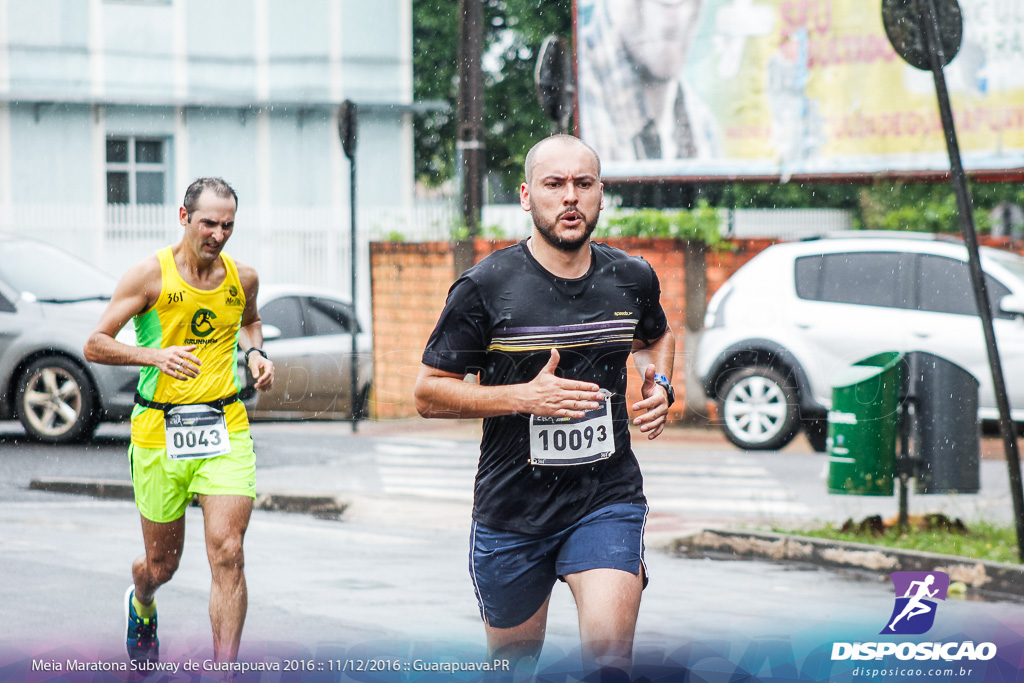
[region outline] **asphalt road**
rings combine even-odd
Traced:
[[[475,430],[465,424],[441,431],[399,429],[399,425],[367,425],[354,435],[345,424],[255,424],[261,488],[333,491],[351,504],[339,522],[302,515],[256,511],[245,543],[250,605],[240,657],[251,662],[309,657],[319,662],[370,654],[403,660],[478,661],[483,658],[483,633],[466,565]],[[122,598],[132,560],[141,550],[137,513],[131,503],[27,490],[27,482],[39,477],[127,479],[124,427],[107,427],[91,445],[55,448],[30,444],[0,424],[0,678],[17,680],[32,662],[49,658],[123,662]],[[797,666],[805,680],[825,680],[838,671],[847,680],[852,663],[821,660],[833,641],[875,639],[893,607],[893,585],[873,574],[825,570],[805,565],[683,559],[649,544],[650,587],[645,591],[637,632],[638,660],[721,672],[743,660],[749,669]],[[637,445],[652,494],[651,536],[662,540],[701,527],[776,517],[791,522],[849,512],[819,493],[823,458],[796,446],[782,453],[750,455],[710,442],[671,436],[662,443]],[[160,591],[161,642],[167,661],[202,661],[211,646],[206,612],[210,577],[202,542],[200,509],[187,512],[188,537],[179,575]],[[1004,638],[1008,657],[1020,655],[1009,625],[1024,622],[1024,605],[1011,601],[948,600],[929,638]],[[565,671],[578,643],[574,604],[566,586],[555,587],[542,670]],[[406,674],[364,680],[409,680]],[[675,486],[692,479],[690,490]]]
[[[782,452],[749,453],[736,450],[713,431],[676,429],[652,442],[636,437],[633,442],[644,473],[646,491],[652,509],[648,532],[656,543],[711,527],[755,526],[796,529],[824,522],[841,522],[877,514],[890,518],[898,513],[898,498],[831,495],[826,491],[827,459],[813,452],[800,437]],[[337,496],[355,504],[365,497],[420,498],[442,504],[471,502],[479,436],[478,423],[412,420],[389,423],[363,423],[354,435],[346,423],[257,423],[252,426],[258,456],[257,489],[263,492],[287,492]],[[29,496],[28,483],[35,478],[87,478],[129,481],[126,453],[129,432],[126,425],[104,425],[92,443],[70,446],[46,446],[27,441],[18,423],[0,422],[0,500],[23,500]],[[980,520],[1012,524],[1012,509],[1006,464],[997,458],[981,460],[981,492],[969,495],[910,495],[910,513],[941,512],[969,523]]]

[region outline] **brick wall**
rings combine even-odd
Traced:
[[[424,347],[441,311],[454,276],[452,246],[447,242],[427,243],[371,243],[371,266],[375,360],[375,388],[372,415],[378,419],[397,419],[416,415],[412,394]],[[684,358],[684,329],[686,317],[684,243],[669,239],[618,238],[605,240],[608,244],[647,259],[658,273],[662,288],[662,304],[676,337],[675,382],[678,400],[671,410],[670,419],[684,418],[685,406],[682,373]],[[773,242],[769,240],[742,240],[735,251],[707,254],[708,298],[742,264]],[[476,262],[498,249],[516,244],[514,240],[477,239],[474,244]],[[627,399],[630,404],[639,400],[640,376],[631,363]]]
[[[422,351],[444,305],[448,289],[454,280],[454,262],[451,243],[447,242],[425,243],[371,243],[371,266],[375,360],[375,390],[371,414],[378,419],[397,419],[416,415],[412,393],[421,362]],[[649,261],[658,273],[662,288],[662,304],[677,340],[674,383],[678,400],[670,412],[670,420],[685,419],[684,383],[682,377],[685,351],[684,328],[686,317],[684,243],[668,239],[613,238],[602,241]],[[711,297],[732,274],[761,251],[781,240],[765,239],[732,240],[732,250],[706,253],[707,298]],[[498,249],[513,245],[515,241],[477,239],[474,244],[476,262]],[[630,363],[627,401],[631,404],[639,399],[639,375]],[[1011,245],[1008,239],[982,237],[981,244],[1021,252],[1020,245]]]
[[[1009,237],[993,237],[985,235],[978,237],[979,246],[985,246],[1002,249],[1008,251],[1024,256],[1024,243],[1012,241]]]
[[[661,303],[676,340],[673,383],[676,393],[676,402],[670,410],[669,420],[679,419],[685,412],[685,393],[684,384],[681,380],[684,360],[686,308],[685,293],[685,278],[684,243],[669,239],[619,238],[602,240],[612,246],[646,259],[658,275],[661,287]],[[630,362],[628,366],[627,406],[641,400],[640,388],[642,381],[634,363]]]
[[[416,415],[412,397],[412,390],[419,370],[422,351],[444,305],[448,289],[453,280],[453,253],[449,242],[411,243],[371,243],[371,286],[373,306],[373,332],[375,357],[373,403],[370,414],[379,419],[394,419]]]

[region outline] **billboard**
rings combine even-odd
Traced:
[[[890,175],[934,175],[950,168],[931,73],[911,68],[891,48],[881,21],[881,0],[575,0],[579,136],[600,152],[606,179],[672,178],[691,179]],[[945,70],[965,169],[997,176],[1024,176],[1024,0],[959,0],[965,24],[962,50]]]

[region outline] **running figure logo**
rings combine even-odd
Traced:
[[[200,338],[204,338],[211,334],[215,329],[212,320],[216,320],[217,316],[214,312],[207,309],[199,309],[194,315],[191,322],[191,330],[193,334]]]
[[[933,626],[937,605],[936,600],[946,600],[949,583],[949,576],[943,572],[895,572],[890,575],[894,585],[896,596],[894,608],[886,626],[880,633],[887,634],[918,635],[926,632]]]

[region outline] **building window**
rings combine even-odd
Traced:
[[[167,141],[163,139],[128,137],[108,137],[106,141],[107,199],[110,204],[165,204],[166,184],[168,175],[167,160]]]

